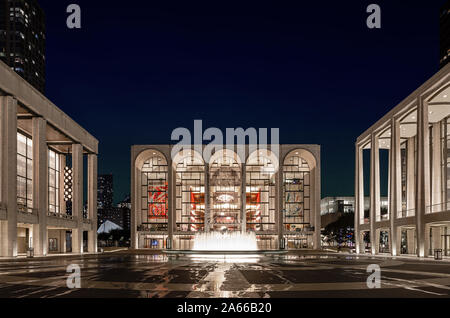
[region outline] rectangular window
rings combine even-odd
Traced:
[[[32,212],[33,204],[33,184],[32,180],[33,176],[32,151],[32,140],[26,136],[20,133],[17,133],[17,207],[18,211],[23,212]]]
[[[49,149],[48,154],[48,204],[49,212],[54,213],[60,213],[60,170],[60,159],[59,154]]]

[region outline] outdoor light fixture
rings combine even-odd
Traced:
[[[66,166],[64,169],[64,201],[66,201],[67,202],[72,200],[72,170],[70,167]]]

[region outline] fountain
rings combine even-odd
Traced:
[[[256,251],[258,250],[256,237],[255,233],[251,232],[246,233],[236,232],[227,232],[223,233],[219,232],[207,232],[205,233],[199,233],[195,234],[193,251],[238,251]]]
[[[218,260],[222,261],[228,259],[234,261],[244,261],[243,255],[247,262],[249,258],[252,262],[256,259],[263,255],[270,255],[285,254],[287,250],[260,250],[258,247],[256,234],[252,232],[243,233],[238,231],[232,232],[199,232],[195,234],[193,241],[193,248],[188,250],[168,249],[163,251],[164,253],[178,256],[183,255],[187,255],[196,259],[201,260],[207,259],[210,260]]]

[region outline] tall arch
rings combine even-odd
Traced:
[[[263,250],[273,249],[277,244],[277,236],[272,234],[277,232],[276,214],[277,210],[276,189],[278,185],[276,181],[276,173],[278,169],[278,159],[276,155],[269,150],[257,150],[250,154],[247,160],[245,172],[246,192],[246,230],[255,232],[258,236],[258,247]]]
[[[318,239],[320,245],[320,218],[317,222],[317,215],[320,215],[315,203],[319,198],[316,198],[316,173],[317,161],[313,154],[307,150],[303,149],[296,149],[289,152],[285,157],[283,161],[283,169],[282,180],[283,184],[282,209],[282,230],[286,239],[288,248],[309,248],[316,247]]]
[[[211,157],[209,167],[209,179],[210,213],[208,222],[210,225],[210,231],[240,231],[242,227],[241,206],[242,208],[242,173],[241,169],[242,165],[238,155],[234,151],[227,149],[223,149],[218,151]]]
[[[174,156],[173,161],[173,165],[176,173],[175,207],[176,231],[181,232],[197,232],[204,231],[205,227],[205,167],[203,158],[199,153],[193,150],[183,150]]]
[[[136,188],[134,193],[136,206],[134,211],[135,215],[135,224],[138,233],[143,235],[138,235],[136,244],[138,248],[165,248],[165,245],[168,232],[168,216],[169,212],[168,185],[169,180],[168,175],[169,168],[167,159],[163,153],[154,149],[147,149],[139,154],[136,158],[135,163],[135,172]]]

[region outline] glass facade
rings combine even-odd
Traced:
[[[17,207],[18,211],[23,212],[32,212],[33,204],[33,161],[32,140],[23,134],[21,133],[17,133]]]
[[[292,156],[283,166],[283,189],[284,193],[283,198],[283,216],[284,230],[288,232],[302,232],[311,223],[310,212],[310,170],[306,161],[302,158],[298,156]]]
[[[247,231],[264,232],[272,232],[276,230],[275,217],[275,169],[274,162],[267,156],[259,153],[255,156],[249,158],[246,167],[246,227]]]
[[[241,231],[241,187],[242,183],[241,174],[241,166],[233,155],[224,151],[222,155],[215,159],[210,165],[210,218],[211,222],[210,227],[211,231]]]
[[[196,156],[189,155],[180,159],[176,166],[176,227],[177,231],[186,232],[193,232],[204,231],[205,225],[205,167],[202,159]]]
[[[143,229],[149,231],[167,231],[168,211],[168,168],[167,163],[163,157],[158,155],[156,155],[146,160],[142,168],[141,175],[141,216]]]
[[[286,242],[289,249],[307,248],[311,240],[309,237],[312,235],[310,200],[311,191],[310,182],[310,168],[307,162],[301,157],[297,155],[293,155],[286,158],[283,167],[283,208],[282,212],[283,218],[283,229],[285,233]]]
[[[441,162],[442,186],[442,198],[443,198],[442,202],[445,203],[445,210],[447,210],[449,206],[450,194],[450,136],[450,116],[441,121],[441,139],[442,157]]]
[[[59,193],[60,187],[60,158],[59,154],[54,151],[50,150],[48,152],[48,208],[50,213],[60,213],[60,191]]]
[[[244,161],[237,153],[229,149],[223,149],[215,151],[207,163],[202,155],[193,149],[185,149],[171,154],[172,160],[167,159],[170,148],[164,145],[160,149],[148,148],[137,155],[134,167],[137,169],[136,182],[133,195],[137,199],[135,219],[136,225],[134,245],[140,248],[162,248],[180,250],[192,250],[197,243],[207,240],[220,240],[220,233],[228,233],[233,238],[240,237],[240,232],[247,243],[254,242],[259,250],[268,250],[290,248],[312,248],[316,241],[315,232],[315,206],[311,205],[311,188],[315,187],[316,170],[310,170],[315,168],[316,161],[311,153],[304,149],[297,148],[299,155],[294,155],[294,151],[288,155],[284,165],[280,168],[278,155],[266,149],[253,150]],[[320,213],[318,204],[316,213]]]

